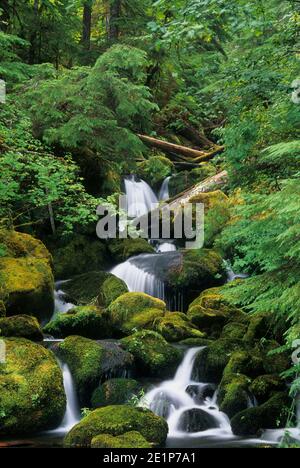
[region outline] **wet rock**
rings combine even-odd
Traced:
[[[14,316],[0,319],[0,336],[9,337],[21,337],[26,338],[33,341],[43,341],[43,334],[38,321],[35,317],[24,315],[17,315],[19,316]]]
[[[138,394],[141,386],[136,380],[130,379],[120,378],[115,379],[111,379],[105,382],[99,387],[95,390],[92,396],[91,402],[93,408],[98,408],[104,406],[123,404],[127,403],[133,396]]]
[[[193,399],[195,403],[200,405],[204,403],[207,398],[213,398],[214,394],[216,390],[216,386],[211,384],[195,384],[193,385],[189,385],[186,390],[187,394],[191,396]]]
[[[203,410],[199,408],[196,408],[185,411],[180,418],[178,428],[180,430],[189,433],[193,433],[205,431],[213,428],[217,427],[216,421],[214,417],[210,414]]]

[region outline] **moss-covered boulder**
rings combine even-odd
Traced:
[[[201,293],[190,305],[187,314],[187,316],[191,322],[197,326],[200,330],[206,332],[210,336],[215,338],[220,336],[225,325],[230,322],[241,323],[247,323],[248,319],[246,314],[228,302],[222,294],[222,288],[212,288]],[[229,336],[232,333],[228,333]]]
[[[158,188],[165,178],[171,175],[174,170],[174,164],[166,156],[162,154],[158,154],[147,159],[138,164],[137,171],[137,175],[147,182],[153,187]]]
[[[212,340],[211,340],[204,338],[189,338],[182,340],[178,343],[181,345],[191,347],[206,347],[212,344]]]
[[[247,321],[246,323],[240,322],[231,322],[224,326],[224,327],[221,334],[221,338],[238,339],[243,339],[247,330]]]
[[[132,257],[141,254],[150,253],[148,254],[155,253],[154,248],[148,243],[146,239],[141,238],[133,239],[129,238],[127,239],[114,239],[109,241],[108,245],[108,249],[110,253],[113,260],[117,263],[123,262]]]
[[[104,406],[124,404],[128,402],[133,395],[138,394],[139,390],[141,387],[139,383],[135,380],[131,379],[119,378],[111,379],[105,382],[94,391],[92,397],[91,402],[93,408],[98,408]]]
[[[182,358],[182,352],[171,345],[160,335],[158,333],[150,331],[141,331],[121,340],[122,346],[134,356],[137,368],[140,375],[147,377],[155,377],[164,378],[173,376]]]
[[[116,331],[123,335],[130,335],[132,332],[143,329],[153,329],[154,320],[164,316],[166,309],[166,304],[161,300],[143,293],[136,293],[130,292],[121,296],[111,303],[108,309],[110,316],[111,322]]]
[[[183,252],[181,260],[178,265],[175,265],[169,269],[166,282],[169,287],[183,290],[187,290],[190,296],[194,291],[194,296],[201,291],[203,291],[208,288],[221,285],[225,277],[225,273],[223,261],[220,255],[216,251],[205,249],[192,249],[184,251]]]
[[[112,334],[112,330],[109,317],[105,310],[95,306],[81,306],[73,309],[65,314],[59,314],[43,328],[44,333],[52,336],[55,338],[65,338],[72,335],[77,335],[88,338],[95,339],[111,338]]]
[[[82,337],[76,336],[70,336],[58,345],[58,351],[64,362],[68,364],[73,376],[80,402],[84,406],[89,406],[93,392],[101,383],[110,378],[123,376],[127,372],[131,370],[133,363],[133,359],[132,355],[120,348],[116,343],[104,342],[99,343],[95,341]]]
[[[155,331],[161,334],[167,341],[172,342],[178,342],[185,339],[190,338],[204,338],[205,334],[200,331],[190,322],[185,314],[177,312],[167,312],[164,316],[159,318],[155,319],[153,326]]]
[[[108,434],[102,434],[93,438],[91,442],[91,448],[95,448],[99,449],[108,448],[112,449],[121,448],[135,449],[152,448],[153,444],[147,441],[139,432],[135,431],[131,431],[116,437]]]
[[[63,444],[67,447],[90,447],[93,438],[103,434],[108,434],[112,436],[120,436],[129,432],[135,431],[140,433],[148,442],[156,446],[160,446],[164,444],[168,433],[168,425],[164,419],[154,414],[149,410],[144,408],[136,408],[124,405],[118,406],[110,406],[98,409],[92,412],[87,416],[68,433]]]
[[[193,370],[193,380],[203,382],[219,383],[222,378],[224,370],[230,360],[233,353],[240,351],[243,346],[241,340],[220,339],[215,341],[209,346],[199,351],[196,357]]]
[[[222,380],[218,390],[218,402],[220,410],[226,414],[231,418],[236,414],[248,408],[249,406],[250,398],[249,385],[251,384],[251,380],[246,376],[242,374],[232,374],[224,376]]]
[[[290,403],[289,399],[285,393],[278,393],[265,403],[260,406],[247,409],[237,414],[232,418],[231,423],[233,433],[238,436],[253,436],[258,435],[261,429],[273,429],[285,427],[287,420]]]
[[[261,375],[252,382],[250,386],[250,390],[260,404],[264,403],[270,399],[275,393],[279,392],[284,391],[286,383],[281,379],[279,375]]]
[[[54,282],[52,272],[52,259],[50,254],[43,244],[29,235],[19,233],[12,231],[6,231],[0,230],[0,243],[5,246],[5,256],[0,258],[0,271],[1,299],[4,303],[7,315],[12,315],[23,314],[36,316],[41,319],[49,317],[52,314],[54,305]]]
[[[107,307],[114,301],[119,297],[128,292],[128,287],[124,281],[111,274],[108,274],[101,287],[100,293],[98,296],[98,303],[100,306]]]
[[[79,275],[86,272],[93,271],[102,270],[107,262],[107,253],[105,244],[93,237],[81,235],[77,235],[72,240],[58,248],[50,248],[53,255],[54,269],[55,277],[61,280],[70,278],[76,275]]]
[[[192,186],[204,180],[209,177],[216,175],[216,168],[212,163],[204,162],[200,163],[198,168],[195,168],[190,171],[183,171],[179,172],[173,176],[170,180],[169,185],[170,196],[172,197],[177,195]]]
[[[37,344],[22,338],[5,338],[6,352],[6,362],[0,364],[0,436],[7,436],[21,434],[28,434],[57,427],[60,423],[64,415],[66,403],[61,370],[52,352]]]
[[[202,203],[204,206],[205,217],[204,222],[205,246],[208,247],[212,247],[216,238],[222,231],[230,219],[231,215],[230,208],[230,200],[221,190],[217,190],[213,192],[200,193],[193,197],[189,199],[189,203]]]
[[[43,334],[38,321],[35,317],[24,315],[19,315],[15,316],[3,318],[0,319],[0,336],[9,337],[21,337],[26,338],[33,341],[43,341]]]
[[[270,313],[258,313],[250,316],[247,332],[244,337],[244,341],[253,342],[262,338],[275,339],[276,333],[274,334],[276,328],[276,324],[274,319],[274,315]]]
[[[274,340],[262,340],[258,342],[254,348],[255,352],[260,354],[263,360],[263,367],[266,374],[275,374],[279,375],[290,368],[290,357],[288,353],[283,351],[277,352],[280,347],[279,343]]]
[[[247,348],[245,349],[240,349],[232,353],[227,365],[224,371],[224,376],[226,377],[237,374],[243,374],[247,376],[252,379],[260,375],[264,371],[263,362],[263,356],[259,353],[257,353],[255,349],[251,348]]]

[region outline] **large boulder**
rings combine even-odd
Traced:
[[[65,338],[72,335],[77,335],[92,339],[98,339],[110,338],[112,334],[112,331],[108,315],[106,311],[96,306],[81,306],[70,310],[67,314],[59,314],[43,328],[44,333],[52,336],[55,338]]]
[[[140,254],[144,254],[148,253],[150,254],[155,252],[154,248],[148,243],[146,239],[142,238],[137,238],[135,239],[129,238],[127,239],[114,239],[109,241],[108,245],[108,249],[110,253],[112,258],[116,263],[120,263],[125,261],[131,257],[136,256]]]
[[[167,312],[164,316],[159,318],[155,319],[153,326],[155,330],[159,333],[169,342],[178,342],[185,339],[192,338],[204,338],[205,334],[200,331],[190,322],[185,314],[177,312]]]
[[[43,334],[40,326],[38,321],[35,317],[24,315],[15,316],[3,318],[0,319],[0,336],[9,337],[21,337],[26,338],[33,341],[43,341]]]
[[[193,433],[205,431],[216,427],[217,425],[216,420],[211,414],[200,408],[194,408],[184,411],[179,419],[178,429],[184,432]]]
[[[135,449],[139,449],[152,448],[153,444],[147,441],[139,432],[135,431],[131,431],[116,437],[109,434],[102,434],[97,436],[92,439],[91,444],[91,448],[101,449],[105,448],[114,449],[122,448]]]
[[[90,272],[79,275],[64,283],[63,287],[66,300],[77,305],[87,305],[96,300],[100,307],[107,307],[111,302],[124,293],[128,292],[128,289],[125,283],[120,279],[109,273],[102,271],[90,271]]]
[[[289,399],[285,393],[277,393],[265,403],[260,406],[249,408],[235,415],[231,421],[233,433],[238,436],[257,436],[262,429],[275,429],[285,427],[287,420],[289,411],[290,403]]]
[[[5,338],[6,352],[6,358],[5,363],[0,364],[0,436],[6,436],[20,434],[28,434],[57,427],[60,423],[64,415],[66,403],[61,370],[52,352],[37,344],[22,338]]]
[[[54,282],[52,272],[52,259],[50,254],[46,248],[41,242],[26,234],[22,234],[14,231],[6,231],[0,230],[0,243],[5,246],[5,256],[0,258],[0,271],[1,299],[4,303],[7,315],[11,315],[24,314],[36,316],[41,319],[45,319],[52,314],[54,306]]]
[[[190,305],[187,314],[189,320],[201,330],[205,332],[210,336],[215,338],[220,336],[225,325],[231,322],[247,324],[248,319],[247,314],[238,309],[225,298],[222,293],[222,288],[214,288],[203,291]],[[246,332],[247,328],[244,328],[244,332]]]
[[[135,380],[131,379],[119,378],[111,379],[105,382],[95,390],[92,396],[91,402],[93,408],[98,408],[104,406],[123,404],[127,403],[134,395],[138,394],[141,387],[139,383]]]
[[[220,410],[226,414],[230,419],[236,414],[248,408],[251,401],[251,396],[249,390],[249,385],[251,384],[251,380],[243,374],[232,374],[224,376],[218,389],[218,402]]]
[[[102,270],[107,262],[107,253],[105,244],[93,237],[81,235],[77,235],[72,240],[58,248],[55,247],[51,249],[53,256],[55,278],[62,280],[68,279],[76,275],[95,270]]]
[[[133,361],[133,356],[119,347],[116,343],[104,342],[97,342],[83,337],[75,336],[70,336],[58,345],[58,352],[65,363],[67,363],[72,373],[79,398],[80,403],[84,406],[89,406],[92,394],[99,384],[112,377],[120,377],[127,373],[132,369]]]
[[[131,292],[122,295],[113,302],[110,305],[108,309],[113,327],[122,335],[130,335],[132,332],[143,329],[153,329],[155,319],[159,318],[164,316],[166,309],[166,304],[161,300],[143,293],[135,293]]]
[[[162,418],[157,416],[147,409],[123,405],[119,406],[110,406],[98,409],[92,412],[87,416],[68,433],[63,444],[67,447],[90,447],[92,440],[97,436],[105,434],[117,437],[133,431],[139,432],[148,442],[156,446],[162,446],[165,442],[168,432],[168,426],[166,421]]]
[[[141,331],[121,340],[121,342],[124,348],[134,356],[137,368],[140,375],[147,377],[152,377],[165,378],[173,376],[182,358],[182,352],[168,343],[162,336],[155,332],[149,331]]]
[[[279,375],[262,375],[258,377],[251,383],[250,388],[251,393],[255,396],[256,400],[261,404],[269,400],[275,393],[279,392],[284,391],[286,385],[284,381],[280,377]]]

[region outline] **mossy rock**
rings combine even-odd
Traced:
[[[225,338],[234,339],[243,339],[247,330],[247,323],[237,322],[231,322],[224,326],[224,327],[221,334],[221,337],[227,339]]]
[[[105,310],[95,306],[81,306],[73,309],[65,314],[59,314],[43,328],[44,333],[52,336],[55,338],[65,338],[71,335],[77,335],[88,338],[95,339],[111,338],[112,334],[112,329],[110,324],[109,317]]]
[[[92,397],[91,402],[93,408],[97,408],[105,406],[124,404],[128,402],[131,397],[139,392],[140,385],[137,381],[132,379],[119,378],[117,379],[111,379],[105,382],[94,391]]]
[[[107,307],[114,301],[119,297],[128,292],[128,287],[124,281],[109,273],[107,277],[101,287],[101,291],[98,297],[98,304],[102,306]]]
[[[149,253],[147,254],[155,253],[155,249],[148,243],[146,239],[141,238],[133,239],[130,238],[126,239],[113,239],[108,242],[108,249],[111,255],[113,260],[117,263],[123,262],[132,257],[136,256],[140,254],[144,254]]]
[[[91,448],[98,448],[98,449],[102,448],[118,449],[116,448],[141,449],[152,448],[154,445],[147,441],[139,432],[135,431],[129,432],[116,437],[112,436],[108,434],[102,434],[93,438],[91,442]]]
[[[201,293],[190,305],[187,314],[188,319],[201,330],[205,332],[210,336],[216,338],[220,336],[224,326],[230,322],[245,324],[248,322],[248,316],[243,312],[228,302],[222,294],[222,288],[212,288]],[[241,329],[247,329],[242,326],[235,327],[235,331],[239,334]],[[232,335],[233,331],[233,327],[231,325],[231,334],[228,330],[228,335]]]
[[[250,390],[260,404],[264,403],[272,397],[275,393],[279,392],[284,391],[285,387],[285,382],[281,379],[279,375],[261,375],[254,380],[250,386]]]
[[[204,227],[205,247],[212,247],[216,238],[222,231],[230,219],[231,215],[230,206],[230,200],[220,189],[215,191],[211,192],[200,193],[193,197],[189,199],[189,203],[202,203],[204,206],[205,217],[204,220]]]
[[[281,374],[290,368],[290,355],[286,352],[277,352],[280,347],[279,343],[274,340],[264,340],[256,344],[255,348],[256,352],[261,354],[263,360],[263,364],[264,370],[266,374]]]
[[[274,319],[273,318],[273,314],[269,313],[259,313],[254,315],[250,316],[250,320],[247,332],[244,337],[244,340],[252,343],[257,340],[264,338],[274,339],[274,335],[273,331],[275,327]]]
[[[205,334],[200,331],[191,324],[185,314],[177,312],[167,312],[164,316],[159,318],[155,319],[153,326],[154,330],[161,334],[167,341],[172,342],[178,342],[185,339],[190,338],[204,338]]]
[[[133,362],[133,356],[122,349],[116,343],[102,342],[101,343],[79,336],[70,336],[58,345],[58,352],[65,363],[67,363],[72,373],[79,398],[81,404],[88,407],[94,390],[103,382],[109,378],[122,376],[125,372],[129,372],[132,368]]]
[[[111,303],[108,309],[113,327],[122,335],[129,335],[134,331],[146,328],[152,329],[155,319],[159,318],[164,316],[166,309],[166,304],[161,300],[143,293],[136,293],[130,292],[118,297],[115,301]]]
[[[226,414],[230,418],[249,407],[250,396],[249,387],[251,383],[251,379],[246,376],[242,374],[232,374],[230,375],[226,375],[222,380],[218,390],[218,402],[220,410]]]
[[[6,252],[6,256],[0,258],[0,269],[1,299],[4,303],[7,315],[12,315],[23,314],[35,316],[41,319],[46,319],[52,314],[54,306],[54,281],[52,273],[52,259],[50,254],[43,244],[29,235],[19,233],[12,231],[5,231],[1,230],[0,235],[1,243],[5,246]]]
[[[140,375],[147,377],[154,377],[165,378],[173,376],[182,358],[182,351],[167,343],[167,342],[162,336],[155,332],[149,331],[142,331],[136,333],[131,336],[124,338],[121,342],[124,348],[134,356],[137,368]]]
[[[138,164],[137,169],[137,175],[147,182],[153,187],[158,188],[165,178],[171,175],[174,170],[174,164],[165,156],[161,154],[153,156],[146,160]]]
[[[81,235],[76,235],[76,237],[66,244],[58,248],[54,248],[52,252],[53,253],[54,269],[55,277],[60,280],[68,279],[76,275],[79,275],[86,272],[93,271],[102,270],[107,262],[107,257],[108,257],[105,244],[93,237]]]
[[[205,338],[188,338],[183,340],[182,340],[178,343],[181,345],[191,347],[206,347],[212,344],[213,341]]]
[[[42,346],[22,338],[4,338],[6,349],[6,361],[0,365],[0,436],[7,436],[22,434],[29,434],[44,430],[52,429],[58,426],[63,418],[66,406],[66,401],[61,370],[53,353]]]
[[[287,418],[290,405],[290,401],[285,393],[278,393],[272,397],[272,398],[262,405],[257,407],[249,408],[237,414],[232,418],[231,423],[233,433],[238,436],[255,436],[259,434],[262,429],[274,429],[286,427]]]
[[[208,162],[200,163],[198,168],[195,168],[190,171],[182,171],[175,175],[170,179],[169,186],[170,196],[173,197],[177,195],[197,183],[199,183],[207,178],[215,175],[217,171],[214,165]]]
[[[225,276],[225,271],[223,261],[220,255],[216,251],[205,249],[192,249],[184,251],[183,250],[181,262],[177,265],[171,266],[166,279],[166,282],[169,287],[188,291],[190,296],[193,292],[196,294],[208,288],[220,285],[223,283]]]
[[[5,301],[0,300],[0,317],[5,317],[6,315],[6,308],[4,302]]]
[[[162,418],[156,415],[149,410],[144,408],[137,408],[124,405],[118,405],[97,409],[88,415],[67,434],[64,443],[65,447],[90,447],[93,438],[103,434],[108,434],[115,437],[134,431],[138,432],[150,443],[156,446],[162,446],[166,440],[168,432],[168,426],[166,421]]]
[[[224,370],[234,352],[244,349],[241,340],[220,339],[215,341],[209,346],[199,351],[196,357],[193,370],[192,379],[199,382],[203,382],[219,383],[222,378]]]
[[[236,374],[243,374],[247,376],[252,379],[257,377],[262,373],[264,369],[263,364],[263,358],[261,354],[256,352],[254,349],[249,348],[236,351],[232,354],[228,363],[224,371],[223,377],[229,377]]]
[[[43,334],[38,321],[35,317],[24,315],[17,315],[19,316],[14,316],[0,319],[0,336],[11,337],[21,337],[26,338],[33,341],[43,341]]]

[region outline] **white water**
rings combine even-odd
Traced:
[[[66,295],[63,290],[62,285],[69,281],[67,280],[63,281],[59,281],[55,283],[55,290],[54,294],[55,302],[54,312],[51,320],[53,320],[57,314],[62,313],[66,313],[74,307],[75,305],[66,301],[65,296],[66,298]]]
[[[196,382],[192,380],[192,372],[196,356],[202,348],[191,348],[187,352],[173,379],[164,382],[157,387],[147,393],[141,402],[141,406],[146,406],[158,415],[165,417],[168,423],[169,429],[168,439],[180,438],[186,441],[190,438],[201,437],[231,438],[233,437],[229,420],[225,414],[220,412],[216,402],[217,396],[215,391],[212,396],[204,396],[201,402],[201,396],[208,388],[213,387],[206,383]],[[202,410],[211,417],[214,422],[214,427],[203,431],[190,432],[180,429],[182,422],[182,418],[188,410]],[[191,386],[197,390],[197,396],[188,394],[187,389]]]
[[[63,375],[63,380],[67,403],[66,407],[66,411],[62,422],[60,426],[52,432],[59,433],[67,433],[79,422],[81,418],[80,413],[80,409],[75,389],[73,378],[69,368],[67,364],[62,364],[60,363]]]
[[[164,181],[159,192],[159,196],[158,197],[159,201],[165,201],[169,199],[170,198],[169,191],[169,182],[171,178],[172,177],[167,177]]]
[[[157,197],[149,185],[143,180],[137,181],[134,176],[130,178],[125,179],[125,188],[127,199],[127,213],[129,217],[139,217],[147,213],[158,205],[158,199]]]
[[[158,244],[156,250],[157,253],[163,253],[170,252],[178,250],[177,249],[175,244],[171,242],[165,242]]]

